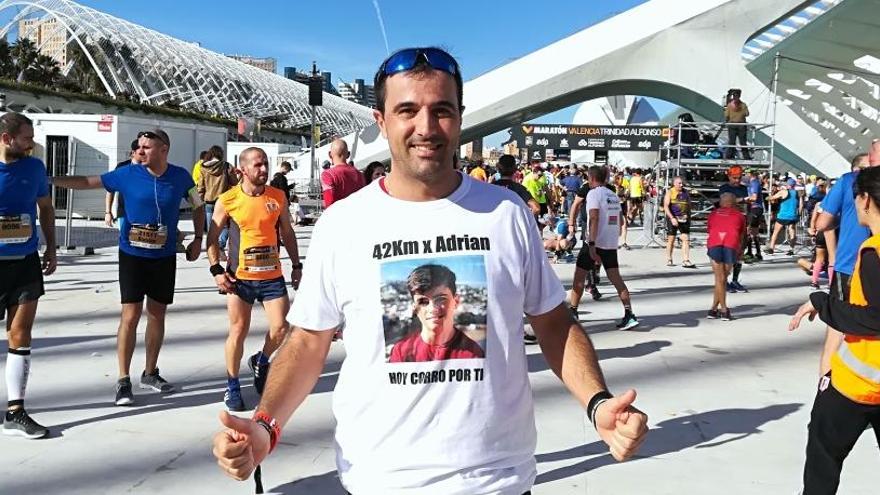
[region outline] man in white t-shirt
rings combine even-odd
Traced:
[[[590,190],[586,198],[588,217],[588,225],[585,242],[578,255],[572,289],[570,293],[570,309],[576,316],[583,293],[586,279],[592,271],[597,269],[599,264],[604,268],[609,280],[614,286],[624,307],[624,316],[617,325],[618,329],[627,330],[638,326],[639,322],[632,310],[629,291],[620,273],[617,251],[622,222],[622,212],[619,198],[607,185],[607,168],[592,165],[589,170]]]
[[[647,434],[647,416],[632,406],[636,394],[632,389],[616,397],[608,393],[590,339],[565,307],[563,287],[546,259],[533,215],[513,192],[475,180],[453,169],[453,156],[459,145],[462,109],[462,80],[456,60],[438,48],[414,48],[395,52],[382,64],[375,78],[377,105],[374,115],[391,148],[392,172],[326,210],[314,229],[300,287],[289,316],[295,329],[276,355],[264,394],[252,420],[220,413],[225,430],[214,436],[214,452],[222,469],[234,479],[246,479],[277,443],[283,426],[312,389],[321,374],[335,328],[346,323],[346,355],[333,396],[338,471],[344,488],[354,494],[430,495],[527,494],[536,478],[536,428],[524,346],[522,314],[527,314],[549,365],[581,404],[615,458],[622,461],[635,453]],[[396,359],[395,345],[414,338],[414,332],[431,334],[418,351],[431,359]],[[426,345],[450,345],[463,334],[467,337],[467,351],[432,352]],[[579,418],[572,418],[570,429],[578,429]],[[438,331],[454,324],[456,331]]]

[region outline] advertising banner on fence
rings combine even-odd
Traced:
[[[622,126],[547,124],[524,124],[511,129],[511,137],[516,140],[518,147],[532,149],[536,148],[558,150],[582,150],[637,151],[657,151],[669,136],[669,128],[659,126]]]

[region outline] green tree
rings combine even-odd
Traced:
[[[17,75],[15,72],[15,66],[11,48],[8,42],[5,38],[0,38],[0,78],[7,79],[14,79]]]
[[[38,57],[39,53],[34,43],[29,38],[19,38],[11,49],[14,67],[15,79],[19,82],[23,82],[27,81],[28,72],[32,69]]]

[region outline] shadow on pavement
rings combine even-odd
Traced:
[[[268,494],[282,494],[286,495],[307,494],[336,495],[346,495],[346,491],[342,486],[339,480],[336,469],[323,474],[311,476],[294,481],[278,486],[267,491]],[[267,474],[263,473],[264,479]]]
[[[602,349],[596,349],[597,356],[600,361],[615,358],[635,358],[640,357],[657,352],[664,348],[672,345],[671,341],[661,340],[654,340],[656,341],[642,342],[629,347]],[[546,371],[549,367],[542,353],[535,353],[527,355],[528,371],[532,373]]]
[[[681,451],[691,447],[700,449],[709,448],[744,439],[752,435],[763,433],[760,427],[769,422],[779,420],[799,410],[804,405],[799,403],[773,405],[758,409],[732,408],[693,414],[665,420],[652,427],[639,453],[627,462],[634,462],[640,459],[650,458]],[[601,467],[616,463],[604,442],[599,441],[565,450],[536,455],[537,463],[558,461],[594,455],[598,456],[564,467],[541,473],[537,476],[536,485],[576,476]],[[736,435],[720,441],[719,438],[726,435]]]

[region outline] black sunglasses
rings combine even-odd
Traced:
[[[385,60],[380,68],[379,72],[387,76],[411,70],[422,61],[434,69],[443,71],[453,76],[459,75],[458,65],[454,58],[444,51],[436,48],[407,48],[394,53]]]
[[[144,136],[145,138],[158,140],[166,145],[170,145],[166,137],[165,137],[160,134],[155,133],[151,131],[142,131],[137,135],[137,139],[139,139]]]

